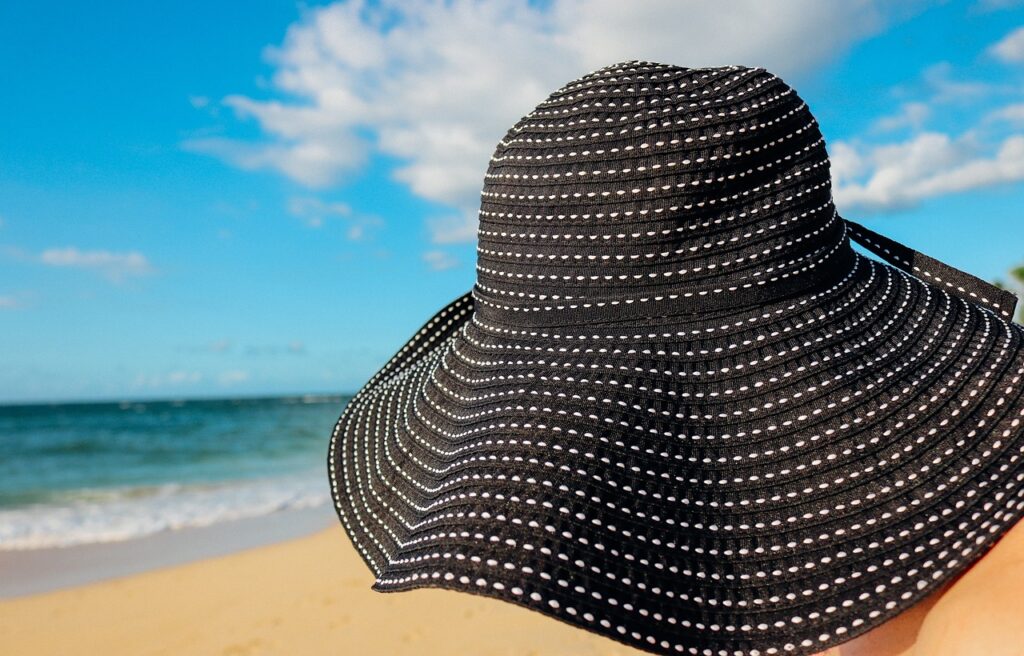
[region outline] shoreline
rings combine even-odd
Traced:
[[[448,656],[455,650],[482,656],[640,656],[642,652],[511,603],[432,587],[388,595],[370,590],[374,579],[339,526],[334,525],[306,536],[59,590],[0,600],[0,653],[54,656],[77,653],[111,656],[175,656],[179,654],[242,656],[340,653],[405,656]],[[270,535],[266,517],[246,521],[260,535]],[[166,536],[152,536],[166,548]],[[9,560],[0,567],[11,573]],[[118,545],[104,546],[114,552]]]
[[[0,600],[45,593],[142,573],[230,554],[308,535],[332,526],[337,521],[331,503],[322,503],[308,508],[284,510],[258,516],[222,521],[205,526],[168,530],[127,540],[35,549],[0,551]]]

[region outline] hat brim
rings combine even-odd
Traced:
[[[848,640],[882,623],[968,569],[1020,518],[1024,506],[1023,328],[886,264],[857,254],[852,272],[835,286],[740,314],[659,316],[626,325],[586,326],[574,333],[483,324],[474,314],[472,294],[463,295],[432,317],[346,405],[331,434],[328,467],[335,508],[347,533],[383,592],[435,586],[499,598],[656,654],[719,655],[811,654]]]

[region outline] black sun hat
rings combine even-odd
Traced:
[[[338,517],[383,592],[436,586],[504,599],[653,653],[722,656],[815,653],[876,627],[968,568],[1018,520],[1024,507],[1024,329],[1012,322],[1013,295],[841,218],[832,201],[828,154],[816,120],[794,89],[761,67],[692,68],[633,60],[600,68],[562,86],[516,123],[498,143],[485,174],[479,216],[477,280],[472,290],[434,315],[346,405],[331,435],[327,467]]]

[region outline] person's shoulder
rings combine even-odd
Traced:
[[[976,563],[949,588],[929,611],[918,633],[913,652],[915,656],[971,656],[975,654],[989,656],[1024,656],[1024,521],[1019,521]]]

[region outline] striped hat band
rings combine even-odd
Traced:
[[[761,67],[690,68],[632,59],[597,69],[560,87],[511,127],[497,145],[482,183],[475,285],[428,320],[343,408],[329,440],[328,471],[338,519],[383,592],[435,586],[502,599],[652,653],[727,656],[816,653],[876,627],[967,570],[1024,514],[1024,328],[1012,322],[1014,295],[842,217],[833,203],[828,155],[817,122],[793,88]]]

